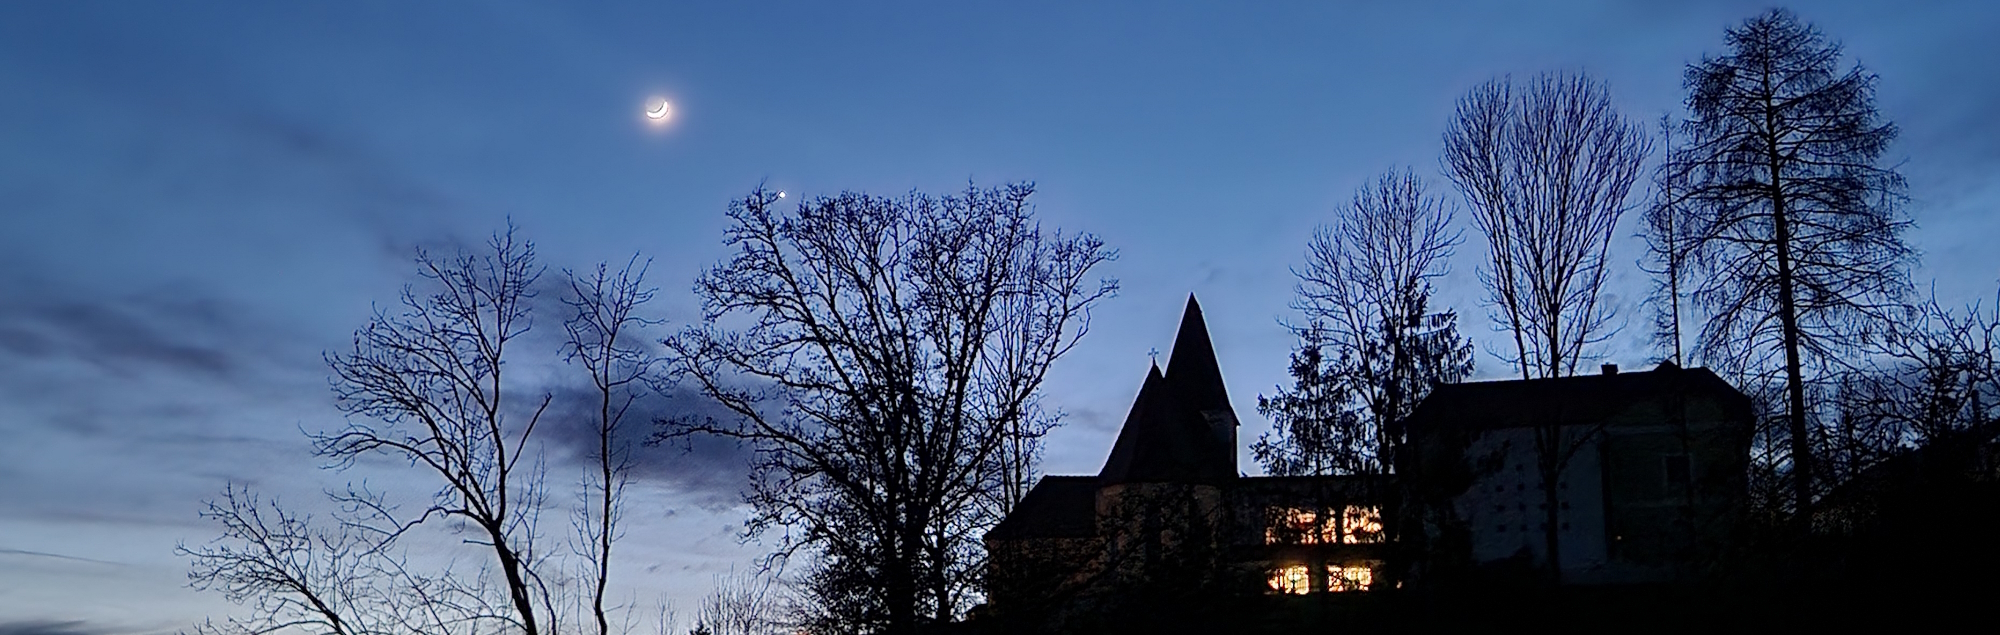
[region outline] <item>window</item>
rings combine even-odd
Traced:
[[[1343,515],[1343,542],[1349,544],[1382,542],[1384,538],[1380,507],[1350,505],[1345,508]]]
[[[1311,590],[1310,570],[1304,563],[1279,567],[1270,574],[1269,585],[1274,592],[1285,594],[1308,594]]]
[[[1334,592],[1366,591],[1372,584],[1372,568],[1363,564],[1351,564],[1347,565],[1329,564],[1327,568],[1328,590]]]
[[[1373,506],[1349,505],[1339,509],[1323,511],[1311,508],[1274,507],[1269,510],[1265,544],[1350,544],[1383,542],[1384,538],[1380,508]]]
[[[1269,520],[1267,526],[1266,544],[1316,544],[1337,542],[1338,528],[1334,523],[1322,522],[1322,515],[1315,510],[1306,508],[1272,508],[1269,512]]]
[[[1683,454],[1672,454],[1663,457],[1663,462],[1665,481],[1669,487],[1683,487],[1689,485],[1691,478],[1691,469],[1688,455]]]

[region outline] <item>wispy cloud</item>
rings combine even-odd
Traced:
[[[125,566],[121,563],[84,557],[22,549],[0,548],[0,555],[25,556],[39,558],[44,558],[74,562],[115,566]]]
[[[38,621],[22,621],[0,622],[0,635],[110,635],[121,631],[91,626],[82,621]]]

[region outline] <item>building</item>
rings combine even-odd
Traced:
[[[1407,477],[1413,507],[1424,512],[1431,564],[1495,568],[1509,563],[1546,571],[1553,541],[1563,582],[1573,584],[1664,582],[1696,575],[1735,530],[1744,501],[1753,412],[1750,400],[1707,369],[1684,369],[1667,362],[1648,372],[1620,373],[1615,365],[1605,365],[1601,374],[1546,379],[1474,382],[1438,386],[1405,423],[1414,455]]]
[[[1269,594],[1292,595],[1366,590],[1378,586],[1386,543],[1380,501],[1390,492],[1384,479],[1352,476],[1243,477],[1236,463],[1238,419],[1230,403],[1198,303],[1190,297],[1165,370],[1150,368],[1103,469],[1095,476],[1048,476],[1041,479],[1008,516],[983,538],[990,554],[987,589],[990,613],[1052,615],[1059,621],[1143,596],[1156,603],[1182,596],[1208,599]]]
[[[1441,386],[1411,415],[1406,476],[1244,476],[1236,465],[1238,419],[1230,403],[1198,303],[1190,296],[1166,369],[1149,368],[1104,468],[1094,476],[1045,476],[984,539],[989,555],[986,614],[1009,620],[1031,615],[1042,630],[1078,630],[1079,620],[1133,605],[1166,609],[1251,598],[1266,608],[1289,598],[1357,596],[1458,571],[1545,567],[1548,542],[1540,531],[1550,499],[1557,506],[1558,551],[1566,581],[1583,584],[1669,580],[1697,546],[1716,540],[1742,495],[1750,412],[1748,400],[1708,371],[1664,366],[1649,372],[1540,380],[1485,382]],[[1390,539],[1394,518],[1424,530],[1401,542]],[[1537,435],[1556,442],[1554,455],[1537,452]],[[1540,487],[1542,474],[1556,474],[1554,495]],[[1555,471],[1544,457],[1561,457]]]

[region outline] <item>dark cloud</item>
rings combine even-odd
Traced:
[[[238,366],[229,353],[219,348],[178,339],[163,332],[146,313],[144,304],[67,302],[0,312],[0,351],[19,357],[42,358],[68,357],[88,361],[113,372],[126,373],[143,366],[174,372],[185,372],[221,378],[232,374]]]
[[[83,621],[51,621],[38,620],[34,621],[22,621],[0,622],[0,635],[107,635],[119,631],[98,627],[89,626]]]
[[[738,504],[747,485],[752,451],[748,446],[733,440],[704,436],[675,439],[652,445],[646,444],[663,423],[691,417],[722,417],[735,416],[713,402],[692,391],[672,389],[665,393],[645,392],[626,413],[617,442],[632,449],[633,478],[660,483],[684,495],[687,501],[705,509],[721,509]],[[587,461],[598,445],[595,427],[600,404],[598,393],[586,386],[553,389],[547,438],[566,460],[577,463]]]
[[[0,360],[12,358],[6,367],[20,369],[28,362],[71,361],[83,362],[109,375],[127,378],[150,373],[223,380],[244,379],[251,367],[272,363],[298,346],[272,328],[259,325],[246,308],[197,289],[183,288],[132,295],[90,297],[72,290],[35,282],[0,282],[0,293],[11,300],[0,307]]]

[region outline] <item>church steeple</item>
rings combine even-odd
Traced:
[[[1106,483],[1139,482],[1214,482],[1236,477],[1235,419],[1200,307],[1191,294],[1164,375],[1156,365],[1150,369],[1100,476]]]
[[[1194,295],[1190,294],[1169,360],[1166,379],[1178,388],[1191,407],[1201,410],[1229,409],[1227,394],[1201,309]]]

